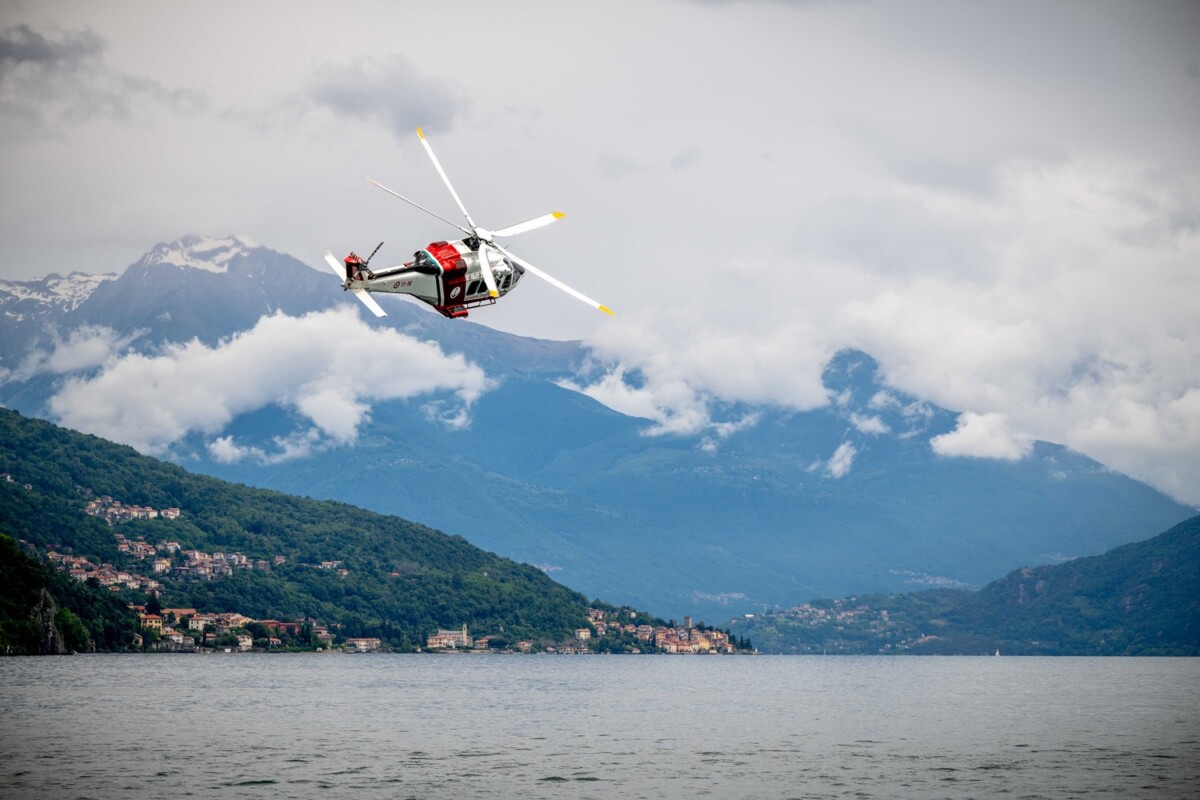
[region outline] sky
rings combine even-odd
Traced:
[[[850,346],[874,355],[891,385],[961,413],[958,430],[930,445],[947,457],[1020,459],[1035,438],[1060,442],[1195,505],[1200,502],[1200,5],[1187,2],[910,2],[318,3],[0,2],[0,279],[29,279],[49,272],[118,272],[156,244],[186,235],[242,235],[322,269],[321,254],[385,246],[378,258],[394,263],[455,231],[368,185],[367,175],[455,220],[459,215],[414,134],[422,126],[473,218],[492,229],[557,209],[565,219],[511,241],[511,250],[617,312],[611,319],[534,278],[472,320],[523,335],[587,341],[601,366],[572,385],[614,408],[654,420],[659,434],[732,431],[720,409],[739,403],[805,410],[831,402],[819,376],[831,353]],[[459,368],[448,387],[471,394],[485,379]]]

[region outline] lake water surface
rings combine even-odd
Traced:
[[[943,798],[1200,797],[1200,659],[566,656],[313,655],[114,655],[0,659],[0,798],[280,797],[463,798],[487,796],[533,798]]]

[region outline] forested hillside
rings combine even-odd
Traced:
[[[1122,546],[1099,556],[1077,559],[1061,564],[1018,569],[978,591],[936,590],[905,594],[855,596],[837,600],[816,600],[783,611],[736,620],[733,632],[751,636],[765,652],[790,653],[1033,654],[1060,655],[1200,655],[1200,516],[1190,519],[1151,539]]]
[[[337,627],[346,636],[378,636],[400,647],[420,644],[432,629],[467,624],[474,633],[561,640],[584,623],[587,605],[585,597],[553,582],[539,570],[485,552],[463,540],[398,518],[371,513],[340,503],[309,500],[193,475],[178,467],[139,455],[132,449],[0,409],[0,471],[12,479],[0,481],[0,532],[27,542],[43,552],[65,553],[148,573],[150,565],[119,549],[118,540],[177,543],[180,551],[236,553],[260,568],[239,569],[204,580],[176,578],[177,568],[161,574],[162,606],[194,607],[200,611],[235,611],[258,618],[314,617]],[[178,519],[135,519],[114,525],[83,511],[88,502],[106,496],[128,507],[179,508]]]
[[[57,654],[92,650],[120,650],[132,648],[138,631],[138,617],[121,598],[97,586],[75,581],[63,573],[49,568],[25,553],[13,538],[0,534],[0,627],[0,654],[9,655]]]
[[[945,616],[949,632],[943,644],[957,650],[967,637],[984,635],[1003,651],[1104,655],[1119,654],[1200,654],[1200,517],[1194,517],[1149,540],[1121,546],[1099,556],[1076,559],[1062,564],[1019,569],[975,592]],[[940,650],[938,643],[931,642],[927,650]]]

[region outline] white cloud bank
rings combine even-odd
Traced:
[[[196,341],[166,347],[159,355],[131,354],[111,357],[94,377],[69,378],[49,403],[53,415],[66,426],[128,444],[146,453],[156,453],[192,432],[216,436],[238,415],[276,403],[292,409],[310,421],[313,428],[276,442],[279,452],[270,455],[238,444],[229,436],[213,438],[208,448],[212,457],[230,462],[241,458],[278,459],[303,455],[321,442],[352,443],[375,401],[408,398],[433,392],[454,391],[458,400],[454,420],[460,427],[470,406],[491,384],[482,370],[458,354],[446,355],[435,343],[419,341],[392,330],[374,330],[361,321],[355,309],[349,307],[292,318],[281,313],[262,318],[254,328],[211,347]]]
[[[652,314],[635,313],[589,340],[602,360],[619,366],[582,390],[615,409],[656,420],[655,433],[692,432],[708,424],[716,401],[763,403],[801,410],[829,403],[819,377],[830,354],[843,347],[855,347],[876,356],[890,385],[962,413],[959,429],[930,443],[940,455],[1016,459],[1028,454],[1033,438],[1063,443],[1127,474],[1147,481],[1186,502],[1200,503],[1200,269],[1200,237],[1187,212],[1200,188],[1173,179],[1171,192],[1146,166],[1080,160],[1051,165],[1011,163],[999,171],[994,197],[968,201],[931,187],[881,183],[909,213],[905,223],[911,243],[953,240],[969,243],[949,260],[913,244],[859,242],[797,257],[786,273],[787,291],[762,291],[761,283],[781,276],[779,264],[764,258],[756,267],[722,265],[722,281],[687,283],[688,311],[668,307]],[[886,435],[880,420],[858,415],[850,421],[863,434]],[[622,378],[635,369],[640,377],[636,389]]]
[[[49,349],[36,348],[24,359],[13,376],[21,381],[38,374],[64,374],[88,369],[99,366],[115,354],[125,349],[142,334],[138,331],[126,336],[121,336],[109,327],[100,325],[84,325],[69,331],[65,340],[57,330],[50,331],[51,340]]]
[[[952,432],[934,437],[929,441],[932,448],[938,455],[986,458],[1017,461],[1027,455],[1033,445],[1029,437],[1014,433],[1007,428],[1007,416],[998,413],[980,414],[966,412],[960,415],[956,429]]]

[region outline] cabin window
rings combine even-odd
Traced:
[[[476,280],[470,283],[467,292],[467,296],[473,296],[479,293],[481,285],[481,281]]]

